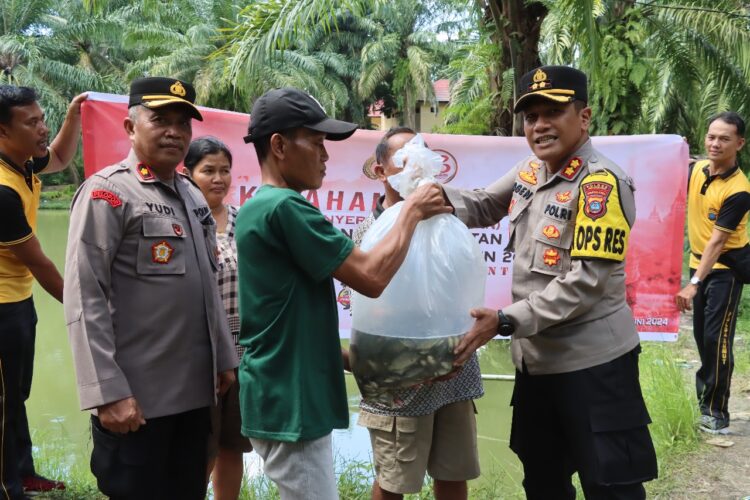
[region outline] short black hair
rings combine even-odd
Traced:
[[[10,85],[0,85],[0,123],[5,124],[9,124],[12,119],[12,107],[26,106],[35,103],[38,99],[36,91],[29,87],[21,87]]]
[[[738,136],[744,138],[745,136],[745,123],[741,116],[737,113],[732,111],[727,111],[716,114],[709,118],[707,125],[710,126],[714,121],[719,120],[731,125],[735,125]]]
[[[276,132],[273,134],[258,138],[253,140],[253,144],[255,149],[259,164],[262,164],[263,160],[267,157],[270,150],[270,141],[272,136],[277,133],[288,139],[294,138],[299,128],[293,128]]]
[[[211,136],[204,136],[192,141],[190,145],[186,156],[183,162],[185,167],[192,173],[197,164],[206,156],[211,154],[224,153],[229,161],[230,167],[232,164],[232,155],[228,147],[222,141],[215,137]]]
[[[389,129],[376,146],[375,155],[376,161],[378,164],[382,164],[388,159],[388,142],[390,138],[396,135],[404,133],[415,135],[418,133],[411,128],[404,126],[397,126]]]

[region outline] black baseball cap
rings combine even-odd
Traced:
[[[256,100],[251,111],[248,135],[243,137],[246,144],[282,131],[302,127],[313,130],[326,133],[326,139],[334,141],[343,140],[351,136],[358,127],[356,124],[329,118],[321,104],[314,98],[308,94],[295,88],[281,88],[268,91]]]
[[[154,109],[169,105],[178,104],[186,106],[190,112],[191,116],[197,120],[202,121],[202,116],[194,104],[196,96],[195,90],[191,84],[177,79],[160,77],[145,77],[131,81],[128,108],[137,105],[142,105],[150,109]]]
[[[520,112],[532,101],[536,98],[540,98],[563,103],[579,100],[587,103],[587,76],[579,70],[566,66],[542,66],[525,74],[521,79],[518,91],[519,96],[515,103],[514,113]]]

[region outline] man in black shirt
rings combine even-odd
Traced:
[[[45,256],[35,235],[36,218],[41,188],[37,173],[49,173],[62,170],[75,154],[80,127],[80,105],[87,95],[79,95],[72,101],[60,132],[48,148],[48,130],[34,90],[30,88],[0,85],[0,213],[4,214],[0,228],[0,380],[0,400],[2,404],[0,415],[0,489],[11,499],[24,498],[24,493],[64,489],[63,483],[49,480],[38,475],[34,469],[25,403],[30,394],[34,354],[36,317],[32,296],[32,283],[35,278],[55,299],[62,300],[63,281],[53,263]]]

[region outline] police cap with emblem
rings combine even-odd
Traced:
[[[130,87],[129,101],[128,108],[132,107],[136,105],[142,105],[150,109],[154,109],[170,105],[178,104],[183,105],[187,108],[193,118],[202,122],[203,118],[194,104],[196,95],[193,86],[186,82],[171,78],[157,77],[146,77],[133,80]]]
[[[310,95],[300,90],[293,88],[281,88],[268,91],[255,101],[251,112],[248,133],[244,138],[245,143],[249,143],[278,132],[302,127],[316,131],[325,133],[328,140],[336,141],[343,140],[351,136],[358,127],[356,124],[329,118],[320,103]]]
[[[577,100],[588,102],[587,89],[587,79],[584,73],[574,68],[566,66],[542,66],[525,74],[521,79],[518,91],[519,95],[514,107],[514,114],[521,111],[536,99],[544,99],[556,102],[565,103]]]

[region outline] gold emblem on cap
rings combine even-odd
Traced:
[[[170,86],[170,92],[175,95],[182,97],[186,96],[186,90],[180,81],[176,81],[173,85]]]
[[[540,69],[539,67],[533,76],[533,80],[536,84],[537,83],[543,82],[548,79],[546,73]]]

